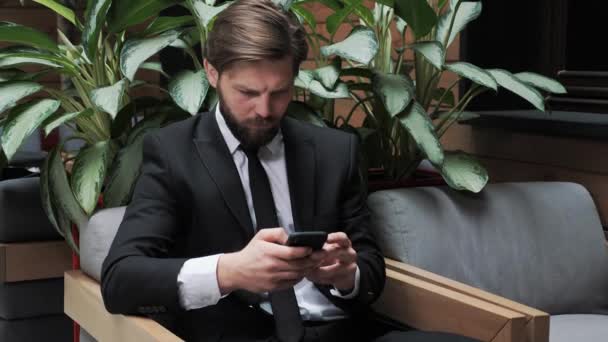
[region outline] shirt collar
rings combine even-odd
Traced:
[[[220,110],[219,102],[216,106],[215,115],[220,131],[226,143],[231,154],[233,155],[240,146],[240,142],[234,135],[228,126]],[[273,155],[280,152],[280,148],[283,143],[283,135],[280,129],[270,142],[261,147],[267,150]]]

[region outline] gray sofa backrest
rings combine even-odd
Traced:
[[[462,193],[443,187],[413,188],[381,191],[370,195],[368,201],[371,211],[373,232],[387,256],[540,309],[552,314],[569,313],[608,313],[608,251],[596,208],[587,190],[579,185],[568,183],[506,183],[489,185],[479,194]]]
[[[126,207],[118,207],[116,208],[104,209],[99,211],[92,216],[86,226],[81,229],[80,234],[80,261],[82,271],[100,282],[102,263],[107,255],[125,213]]]

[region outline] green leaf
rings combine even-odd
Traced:
[[[325,88],[329,89],[333,89],[340,76],[340,70],[333,64],[332,64],[313,70],[300,70],[296,79],[296,86],[306,89],[308,89],[310,84],[313,80],[319,81]]]
[[[544,99],[542,95],[534,88],[522,82],[509,72],[501,69],[491,69],[487,70],[494,78],[500,86],[510,91],[528,101],[538,109],[542,111],[545,111]]]
[[[112,3],[112,0],[88,0],[87,7],[85,13],[85,23],[82,35],[82,40],[86,55],[91,61],[95,60],[98,50],[100,36],[107,14]]]
[[[366,78],[371,79],[374,75],[373,71],[368,68],[348,68],[344,69],[340,69],[340,76],[353,76]]]
[[[118,0],[114,2],[109,15],[108,24],[110,31],[114,33],[122,31],[129,27],[139,24],[151,17],[158,16],[161,11],[178,3],[178,1],[172,0]]]
[[[116,150],[114,144],[110,141],[102,141],[80,150],[75,160],[72,171],[71,182],[71,186],[76,199],[87,215],[91,215],[96,207],[101,189],[105,179],[107,170],[114,157]]]
[[[44,33],[26,26],[4,21],[0,21],[0,41],[25,45],[49,51],[54,52],[59,52],[59,49],[57,45],[49,36]]]
[[[74,26],[78,26],[76,21],[76,17],[75,12],[71,9],[53,0],[33,0],[33,1],[42,5],[52,10],[64,18],[71,22]]]
[[[329,90],[324,87],[319,81],[313,80],[309,85],[308,90],[313,93],[324,98],[332,99],[345,98],[350,98],[349,89],[345,83],[338,83],[334,89]]]
[[[163,70],[162,65],[160,62],[146,62],[140,65],[141,70],[142,69],[151,70],[151,71],[155,71],[163,75],[164,77],[169,78],[169,75]]]
[[[518,79],[523,82],[534,87],[544,90],[551,93],[560,94],[566,94],[567,92],[566,88],[562,84],[555,80],[535,73],[527,72],[523,72],[513,75]]]
[[[426,35],[430,32],[437,22],[437,17],[433,9],[429,5],[426,0],[395,0],[395,14],[404,19],[412,29],[416,37],[421,37]]]
[[[396,27],[399,33],[402,35],[407,27],[407,23],[401,18],[397,16],[395,16]]]
[[[57,205],[57,211],[65,214],[71,222],[75,224],[80,228],[87,223],[88,217],[78,203],[70,186],[66,173],[62,159],[59,153],[59,149],[55,148],[50,152],[48,157],[49,159],[48,172],[50,193],[54,204]]]
[[[289,105],[287,111],[289,116],[301,121],[310,123],[317,126],[322,127],[327,127],[321,116],[311,107],[305,103],[298,101],[292,101]]]
[[[414,140],[419,148],[434,165],[442,165],[444,158],[444,154],[443,149],[436,134],[433,124],[428,115],[419,103],[413,102],[410,106],[409,110],[400,115],[399,118],[401,124]]]
[[[440,70],[443,67],[445,59],[445,51],[443,48],[442,44],[436,41],[429,41],[417,43],[410,45],[413,50],[421,54],[436,68]]]
[[[48,154],[46,158],[41,169],[40,178],[40,191],[42,206],[49,220],[58,233],[63,237],[65,237],[64,231],[59,225],[57,221],[54,208],[49,186],[49,162],[51,158],[52,154]]]
[[[192,7],[193,13],[200,23],[204,28],[208,28],[209,23],[220,13],[224,10],[229,6],[230,6],[232,2],[228,2],[216,7],[207,5],[203,0],[193,0]]]
[[[484,188],[487,183],[489,178],[486,170],[473,158],[467,154],[459,151],[457,152],[447,152],[444,161],[439,170],[443,177],[451,188],[458,190],[464,190],[476,193],[478,193]]]
[[[169,113],[161,112],[154,115],[150,115],[139,122],[137,124],[130,133],[127,140],[127,145],[133,144],[140,136],[146,134],[149,130],[154,129],[160,128],[162,124],[166,121]]]
[[[314,14],[312,13],[307,9],[296,3],[291,6],[291,11],[293,12],[297,15],[301,22],[308,24],[313,30],[313,31],[316,30],[317,23]]]
[[[137,180],[139,176],[143,157],[143,142],[145,135],[141,133],[135,140],[119,151],[111,168],[108,175],[108,181],[106,189],[104,191],[104,205],[108,208],[127,205],[130,201]]]
[[[19,66],[25,64],[38,64],[58,68],[63,68],[68,73],[74,75],[77,73],[76,68],[71,62],[61,57],[55,56],[49,53],[30,48],[16,47],[10,47],[5,49],[0,50],[0,68],[7,68]]]
[[[145,30],[142,34],[147,37],[154,36],[169,30],[175,30],[187,26],[195,25],[194,18],[193,16],[180,16],[178,17],[159,17],[154,20]]]
[[[327,18],[326,22],[326,26],[327,30],[330,34],[333,37],[339,27],[348,17],[355,9],[356,6],[361,5],[362,0],[355,0],[349,5],[335,12]]]
[[[197,114],[203,103],[209,89],[209,83],[207,79],[205,70],[201,70],[197,72],[193,72],[189,70],[184,70],[174,77],[169,84],[169,93],[177,105],[181,108],[193,115]]]
[[[450,10],[445,12],[440,18],[437,25],[436,37],[443,45],[446,41],[452,20],[455,16],[453,27],[449,37],[445,46],[446,48],[450,46],[457,34],[463,30],[468,23],[478,18],[482,10],[482,5],[481,1],[472,1],[450,0]],[[456,16],[454,11],[456,6],[459,1],[461,1]]]
[[[354,61],[366,65],[370,63],[378,51],[379,45],[374,31],[368,27],[358,26],[354,28],[346,39],[340,42],[327,46],[321,47],[321,54],[326,57],[333,55],[337,55],[346,59]]]
[[[127,87],[127,81],[123,79],[111,86],[96,89],[91,92],[91,99],[94,104],[105,112],[111,115],[112,118],[114,119],[119,111],[123,106],[123,97],[125,94]]]
[[[48,135],[52,130],[69,121],[77,117],[81,116],[88,117],[94,114],[93,109],[89,108],[83,111],[79,112],[67,113],[62,113],[58,115],[54,115],[50,117],[45,121],[44,126],[45,135],[49,136]]]
[[[126,42],[122,50],[120,60],[120,67],[123,74],[126,77],[131,81],[133,81],[135,74],[142,63],[152,56],[160,51],[176,40],[180,36],[180,32],[176,31],[168,31],[154,38],[150,38],[130,40]]]
[[[456,63],[446,64],[445,69],[450,71],[462,77],[469,79],[475,83],[494,90],[496,91],[498,86],[496,81],[492,75],[488,72],[472,64],[465,62],[454,62]]]
[[[3,128],[1,139],[2,147],[8,160],[11,159],[24,140],[28,137],[37,129],[39,125],[58,109],[60,105],[59,101],[48,99],[41,99],[43,100],[34,101],[15,107],[9,114]]]
[[[451,90],[446,94],[446,91],[449,91],[445,88],[436,88],[433,93],[433,100],[438,101],[442,99],[443,104],[449,106],[447,107],[452,107],[455,105],[455,101],[454,94]],[[445,93],[446,95],[444,96]]]
[[[286,11],[288,11],[291,7],[294,0],[272,0],[275,4],[280,6]]]
[[[414,94],[414,86],[411,80],[404,75],[376,73],[372,80],[373,91],[382,101],[388,113],[392,116],[394,116],[402,112],[410,103]]]
[[[0,113],[15,106],[17,102],[24,98],[41,90],[43,86],[37,83],[31,82],[4,82],[0,84]]]

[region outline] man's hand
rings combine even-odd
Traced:
[[[328,234],[328,238],[321,251],[314,252],[309,259],[316,260],[321,260],[320,266],[314,269],[306,275],[306,278],[315,283],[326,285],[331,285],[341,291],[348,292],[352,290],[355,285],[357,253],[352,247],[351,241],[345,233],[341,232]]]
[[[309,247],[292,247],[284,246],[288,236],[283,228],[261,229],[243,250],[235,253],[224,254],[219,259],[217,269],[218,284],[222,295],[226,294],[238,289],[242,289],[257,293],[267,292],[292,287],[303,279],[304,275],[319,265],[320,260],[309,258],[312,252]]]

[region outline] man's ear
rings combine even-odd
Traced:
[[[217,70],[211,63],[209,63],[207,59],[204,59],[203,61],[207,76],[209,82],[212,87],[217,88],[217,83],[219,78],[219,74]]]

